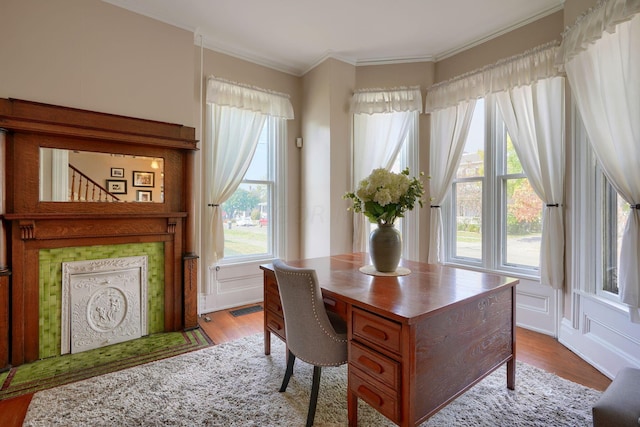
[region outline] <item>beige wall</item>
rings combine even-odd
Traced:
[[[0,5],[0,55],[2,62],[0,69],[0,97],[9,97],[194,126],[196,121],[192,88],[193,68],[193,35],[188,32],[121,9],[98,0],[1,0]]]
[[[436,66],[435,81],[440,82],[494,63],[501,59],[522,53],[527,50],[555,40],[560,40],[564,25],[562,10],[548,16],[479,45],[437,62]]]
[[[571,26],[579,16],[585,12],[590,8],[594,7],[598,2],[598,0],[565,0],[564,5],[564,25],[567,27]]]
[[[331,220],[332,224],[330,250],[331,255],[347,253],[352,251],[353,224],[351,214],[347,209],[350,204],[341,197],[347,192],[351,190],[351,164],[352,116],[349,111],[349,101],[355,89],[356,75],[356,68],[352,65],[336,60],[331,60],[331,78],[332,82],[331,89],[331,153],[330,157],[331,165]]]
[[[350,189],[350,162],[351,120],[348,110],[348,103],[355,86],[355,67],[335,59],[328,59],[303,76],[304,94],[303,109],[304,113],[302,130],[304,145],[302,150],[301,183],[301,197],[302,245],[301,256],[306,257],[322,256],[350,252],[352,245],[351,241],[352,227],[347,202],[342,199],[342,195]]]

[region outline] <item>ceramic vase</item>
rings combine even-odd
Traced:
[[[398,266],[401,257],[402,241],[400,232],[395,228],[393,224],[387,224],[378,222],[378,227],[371,232],[369,240],[369,249],[372,262],[377,271],[382,272],[395,272]]]

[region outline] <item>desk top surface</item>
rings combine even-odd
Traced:
[[[405,323],[411,323],[462,302],[486,297],[505,288],[514,286],[518,283],[517,279],[496,274],[479,272],[463,269],[403,260],[400,265],[410,269],[411,273],[405,276],[392,277],[367,275],[359,271],[360,267],[370,264],[369,258],[366,252],[292,261],[286,261],[291,266],[315,270],[321,287],[325,293],[340,300],[366,308]],[[266,270],[273,270],[271,263],[260,267]]]

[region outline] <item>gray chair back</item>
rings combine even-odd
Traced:
[[[285,332],[288,349],[298,358],[315,366],[338,366],[347,362],[347,343],[346,326],[340,318],[336,319],[332,322],[326,310],[315,270],[297,268],[289,266],[280,260],[275,260],[273,264],[279,289],[285,321]]]

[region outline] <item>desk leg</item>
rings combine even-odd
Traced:
[[[515,375],[516,367],[515,358],[512,358],[511,360],[507,362],[506,370],[507,372],[507,387],[512,390],[516,389],[515,388]]]
[[[264,334],[264,351],[265,355],[269,355],[270,354],[271,342],[270,337],[271,339],[271,335],[270,331],[265,329]]]
[[[357,412],[358,406],[358,398],[356,394],[352,392],[352,391],[348,384],[347,389],[348,416],[348,427],[357,427],[357,422],[358,416]]]

